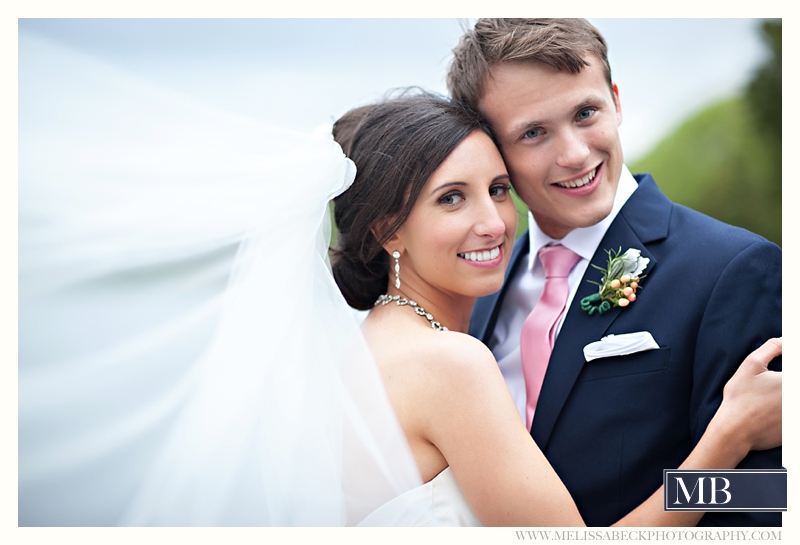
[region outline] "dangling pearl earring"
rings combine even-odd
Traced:
[[[400,276],[400,267],[399,260],[400,254],[398,251],[394,251],[392,255],[395,261],[395,268],[394,266],[396,280],[395,281],[395,285],[396,289],[400,289],[401,285]]]

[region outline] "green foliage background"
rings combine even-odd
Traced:
[[[650,172],[664,193],[674,201],[707,214],[724,222],[743,227],[781,245],[781,176],[780,147],[771,143],[758,131],[753,128],[750,109],[745,98],[737,98],[713,105],[691,118],[658,145],[655,150],[640,160],[629,165],[632,172]]]

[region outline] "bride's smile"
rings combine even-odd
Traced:
[[[459,253],[458,256],[468,261],[484,263],[484,265],[489,264],[490,266],[494,266],[499,263],[494,262],[500,255],[501,251],[499,245],[489,250],[468,251],[463,253]]]

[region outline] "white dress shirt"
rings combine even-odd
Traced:
[[[526,389],[520,354],[520,337],[524,321],[540,298],[545,282],[543,267],[538,257],[538,250],[549,244],[561,244],[578,254],[581,258],[567,277],[570,291],[567,303],[568,309],[592,257],[609,227],[622,207],[638,186],[627,167],[623,165],[612,210],[606,218],[593,226],[574,229],[561,240],[553,239],[541,231],[529,211],[530,249],[526,266],[520,266],[509,279],[509,285],[489,344],[514,399],[521,417],[524,422],[526,407]],[[566,316],[566,312],[556,331],[556,337]]]

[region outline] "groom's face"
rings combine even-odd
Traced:
[[[623,162],[618,130],[622,117],[616,88],[610,90],[598,59],[591,55],[586,58],[591,63],[576,74],[562,71],[536,61],[506,63],[492,67],[479,108],[495,132],[515,190],[531,211],[539,227],[551,237],[559,239],[577,227],[588,227],[604,219],[611,211]]]

